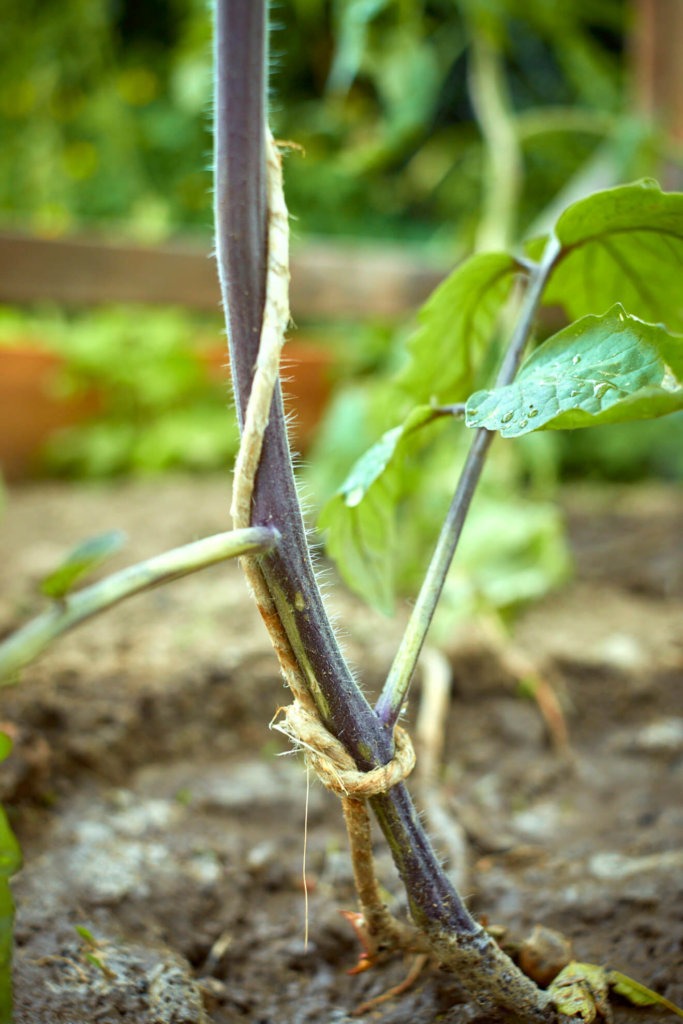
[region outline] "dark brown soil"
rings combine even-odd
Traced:
[[[298,757],[277,758],[284,740],[267,729],[276,708],[288,700],[238,568],[229,564],[135,599],[65,637],[25,674],[20,686],[4,691],[1,717],[16,732],[16,747],[0,778],[0,789],[24,849],[25,867],[17,878],[16,1024],[252,1022],[256,1024],[343,1024],[359,1002],[402,980],[408,965],[398,960],[353,978],[346,975],[360,952],[340,910],[356,908],[338,801],[311,781],[308,817],[309,945],[304,946],[303,843],[307,777]],[[516,683],[485,639],[454,637],[450,653],[454,676],[442,787],[444,799],[468,833],[470,865],[466,896],[473,911],[522,935],[538,922],[561,930],[573,940],[577,959],[612,965],[683,1004],[683,537],[680,492],[652,491],[579,494],[566,502],[577,567],[576,582],[519,618],[514,641],[539,662],[564,702],[575,758],[573,768],[553,750],[535,704],[519,695]],[[108,528],[125,527],[131,540],[117,566],[226,527],[229,494],[225,482],[192,479],[82,488],[39,485],[10,492],[0,531],[0,634],[39,607],[34,585],[72,543]],[[383,1024],[483,1021],[452,977],[426,970],[411,991],[364,1016]],[[334,603],[349,632],[348,650],[369,691],[381,683],[402,625],[377,618],[341,592]],[[379,870],[398,912],[403,901],[389,857],[378,839]],[[615,1006],[618,1023],[667,1019],[659,1010]]]

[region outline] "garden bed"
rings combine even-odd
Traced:
[[[307,777],[297,758],[276,756],[285,746],[267,725],[287,695],[237,566],[217,567],[134,600],[64,638],[3,695],[2,717],[16,733],[15,751],[4,767],[0,786],[24,849],[25,867],[17,879],[16,1024],[120,1022],[342,1024],[361,1001],[399,982],[409,967],[399,960],[349,978],[360,951],[340,910],[356,908],[339,804],[311,779],[306,859],[310,940],[305,949],[302,868]],[[523,936],[537,922],[559,929],[572,939],[578,959],[609,964],[683,1004],[683,687],[683,535],[680,528],[680,492],[659,490],[574,494],[565,503],[578,572],[571,586],[520,616],[514,636],[525,651],[537,657],[565,703],[574,755],[571,766],[552,749],[534,703],[518,695],[517,686],[485,639],[454,637],[450,652],[454,675],[442,786],[447,803],[466,827],[471,858],[466,900],[474,912]],[[0,633],[38,607],[35,584],[79,538],[113,527],[124,527],[131,539],[118,565],[225,528],[229,498],[226,481],[189,479],[79,488],[40,484],[10,491],[0,533]],[[427,969],[408,993],[373,1010],[363,1018],[387,1024],[484,1021],[451,977]],[[348,653],[370,691],[381,683],[400,633],[401,619],[385,621],[342,593],[334,602],[349,630]],[[659,1011],[616,1006],[617,1022],[665,1020]],[[382,879],[400,907],[400,887],[378,838]]]

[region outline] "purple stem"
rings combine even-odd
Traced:
[[[267,221],[265,181],[265,76],[266,20],[264,0],[216,0],[215,206],[218,266],[226,317],[233,379],[239,422],[243,422],[257,355],[265,296]],[[358,687],[338,645],[317,585],[296,490],[287,437],[280,386],[274,396],[253,496],[252,524],[277,527],[282,537],[281,545],[258,563],[277,607],[287,610],[281,619],[303,671],[307,666],[316,680],[321,695],[315,695],[324,724],[342,741],[361,771],[389,762],[393,753],[392,731],[385,729]],[[371,802],[408,893],[412,914],[418,926],[472,936],[480,930],[446,876],[426,836],[406,787],[401,784]]]

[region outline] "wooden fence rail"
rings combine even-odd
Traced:
[[[206,244],[186,242],[155,247],[78,239],[44,239],[16,233],[0,233],[0,302],[22,305],[51,301],[63,307],[86,308],[114,302],[181,307],[216,313],[221,308],[216,268]],[[328,242],[303,243],[295,249],[292,262],[292,310],[296,323],[312,325],[331,320],[380,319],[396,321],[413,313],[449,269],[428,264],[407,249],[342,246]],[[91,417],[99,406],[96,394],[62,399],[53,392],[61,361],[55,353],[20,348],[0,349],[0,471],[11,481],[31,475],[45,440],[58,429]],[[287,351],[288,370],[287,393],[297,413],[293,436],[298,449],[306,450],[330,394],[330,352],[290,339]],[[206,374],[225,380],[226,346],[217,331],[215,353],[204,352]]]
[[[76,239],[48,239],[4,232],[0,234],[0,302],[22,304],[49,301],[68,306],[84,307],[110,303],[140,303],[152,305],[178,305],[205,311],[215,311],[220,307],[216,268],[206,245],[186,242],[155,247]],[[294,320],[311,321],[350,318],[379,318],[396,319],[411,312],[423,302],[449,268],[429,262],[409,250],[397,248],[371,248],[318,241],[301,244],[293,250],[291,302]]]

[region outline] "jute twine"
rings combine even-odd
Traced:
[[[296,702],[278,711],[284,717],[271,723],[271,727],[286,735],[297,747],[305,752],[306,761],[314,770],[325,787],[340,796],[362,799],[385,793],[408,776],[413,769],[416,761],[415,753],[408,733],[398,725],[394,729],[395,751],[394,757],[387,764],[368,771],[359,771],[353,760],[340,741],[327,730],[317,715],[303,706],[300,702]]]
[[[283,194],[281,157],[269,131],[266,138],[268,218],[268,262],[266,282],[266,299],[257,360],[235,470],[231,511],[235,529],[251,525],[252,496],[275,386],[278,378],[280,355],[290,317],[289,302],[288,214]],[[343,746],[325,727],[320,719],[276,610],[257,558],[244,557],[241,561],[278,656],[283,674],[295,697],[295,702],[284,710],[284,719],[272,725],[291,739],[295,746],[305,751],[307,760],[325,786],[342,797],[352,797],[360,800],[388,791],[411,772],[415,763],[415,755],[408,734],[399,727],[394,728],[395,755],[389,763],[367,772],[360,772]]]

